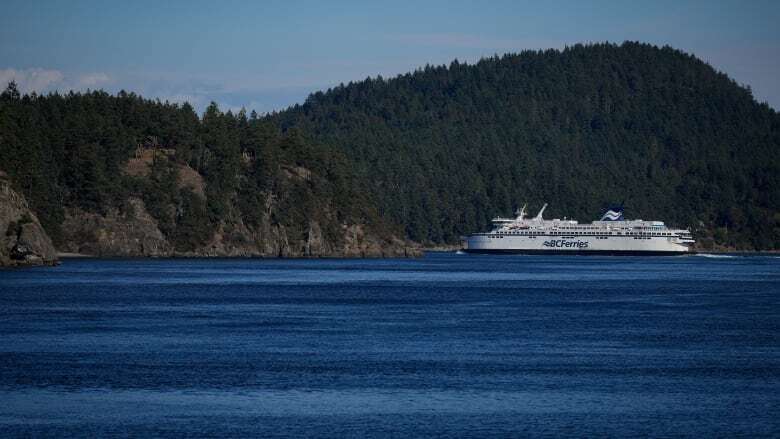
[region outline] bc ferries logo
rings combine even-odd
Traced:
[[[618,208],[610,209],[601,217],[600,221],[620,221],[624,220],[622,207]]]
[[[544,241],[543,246],[547,247],[556,248],[588,248],[589,242],[579,241],[553,240]]]

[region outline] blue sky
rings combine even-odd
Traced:
[[[750,85],[757,99],[780,109],[780,1],[561,1],[539,2],[505,1],[261,1],[245,2],[219,1],[86,1],[0,0],[0,83],[15,79],[24,92],[100,88],[113,92],[123,89],[154,98],[179,102],[188,101],[201,110],[213,99],[224,109],[248,108],[263,112],[278,110],[303,101],[309,93],[372,75],[393,76],[429,64],[449,63],[452,59],[473,62],[484,56],[537,48],[559,48],[577,43],[634,40],[672,46],[696,55],[742,84]]]

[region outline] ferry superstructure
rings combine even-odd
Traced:
[[[662,221],[624,220],[622,207],[609,209],[600,219],[589,224],[579,224],[576,220],[560,219],[545,220],[542,216],[547,204],[545,204],[534,218],[525,218],[525,206],[517,212],[516,218],[496,218],[492,220],[493,228],[490,232],[470,234],[464,238],[464,251],[472,253],[561,254],[651,255],[678,255],[694,253],[692,247],[695,242],[689,230],[668,228]]]

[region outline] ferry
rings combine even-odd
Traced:
[[[624,220],[623,207],[610,207],[599,220],[586,224],[581,224],[574,220],[564,219],[545,220],[542,216],[548,204],[545,204],[534,218],[526,218],[526,205],[516,212],[516,218],[496,218],[492,219],[493,229],[489,232],[472,234],[463,238],[463,251],[470,253],[517,254],[620,255],[647,255],[654,256],[694,254],[693,246],[695,242],[690,231],[686,229],[669,228],[662,221]]]

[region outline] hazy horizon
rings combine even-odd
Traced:
[[[780,20],[780,3],[754,2],[747,6],[738,2],[657,2],[649,5],[601,1],[546,4],[495,2],[489,8],[468,2],[437,2],[372,5],[349,1],[331,5],[314,2],[271,2],[266,4],[222,3],[217,9],[204,2],[172,2],[160,5],[150,2],[104,4],[96,1],[27,3],[14,0],[6,2],[7,24],[0,32],[0,84],[15,80],[23,93],[99,89],[114,93],[123,89],[148,98],[191,103],[199,113],[213,100],[224,110],[277,111],[302,102],[310,93],[379,75],[389,79],[427,65],[446,65],[455,59],[472,64],[482,58],[533,49],[562,48],[580,43],[637,41],[660,46],[667,45],[696,56],[752,90],[756,100],[780,109],[780,29],[774,24]]]

